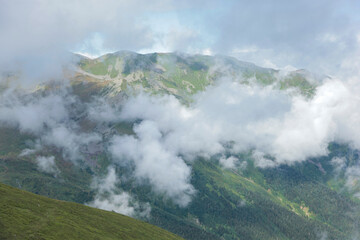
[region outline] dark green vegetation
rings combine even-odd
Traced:
[[[330,162],[333,157],[342,157],[346,159],[346,166],[358,165],[359,154],[345,145],[330,144],[328,156],[309,160],[292,166],[280,166],[276,168],[262,169],[255,167],[250,153],[244,153],[237,156],[241,162],[247,162],[247,167],[243,169],[229,170],[221,167],[216,156],[209,160],[199,159],[189,164],[192,168],[191,183],[197,191],[190,204],[184,208],[180,208],[167,198],[152,191],[150,184],[144,183],[140,186],[131,175],[129,166],[116,166],[117,176],[125,176],[126,180],[121,182],[121,188],[134,196],[136,201],[151,203],[151,217],[144,220],[175,233],[187,239],[320,239],[323,233],[330,239],[356,239],[360,221],[360,202],[346,186],[346,175],[343,169],[339,172]],[[142,55],[129,52],[117,52],[94,60],[82,58],[79,71],[71,77],[71,91],[84,103],[88,102],[95,96],[104,96],[113,101],[120,102],[139,87],[154,94],[170,93],[187,103],[191,102],[191,95],[224,78],[228,78],[246,84],[256,83],[263,85],[272,84],[279,89],[293,88],[310,98],[316,90],[316,83],[309,80],[309,74],[305,71],[294,71],[285,76],[280,76],[277,70],[263,68],[228,57],[220,56],[213,57],[199,55],[189,56],[177,54],[152,54]],[[90,202],[96,194],[91,187],[92,176],[105,176],[107,167],[111,163],[110,155],[102,152],[86,155],[85,161],[76,165],[65,159],[59,149],[47,147],[36,153],[43,156],[55,156],[55,160],[60,172],[57,176],[39,171],[35,161],[35,155],[19,156],[22,150],[29,147],[28,143],[35,140],[34,136],[20,132],[15,127],[3,126],[0,130],[0,181],[19,188],[53,198],[81,203]],[[74,117],[84,132],[100,131],[101,127],[87,119],[84,113]],[[113,134],[132,134],[132,123],[117,122],[107,124]]]
[[[0,239],[99,239],[175,239],[181,239],[181,238],[169,232],[157,227],[126,216],[89,207],[75,203],[60,201],[43,197],[2,184],[0,184]]]
[[[313,176],[322,174],[311,162],[292,167],[284,166],[274,169],[261,170],[254,167],[251,159],[243,155],[241,159],[248,162],[248,168],[242,171],[238,170],[223,170],[215,160],[197,160],[193,166],[192,183],[197,190],[196,196],[187,208],[179,208],[154,197],[150,198],[143,197],[143,200],[152,201],[153,209],[152,218],[150,222],[176,233],[188,239],[319,239],[319,235],[326,233],[329,239],[351,239],[359,227],[360,215],[360,206],[358,202],[336,192],[327,187],[322,180],[313,179]],[[143,192],[142,197],[150,195]]]

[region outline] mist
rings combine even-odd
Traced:
[[[136,217],[147,218],[150,216],[151,208],[149,203],[140,203],[134,199],[132,195],[116,187],[117,184],[120,184],[120,181],[117,176],[114,167],[109,167],[107,175],[102,178],[94,178],[92,184],[92,188],[97,192],[93,201],[87,203],[87,205],[109,211],[113,211],[119,213],[129,216]]]
[[[60,90],[50,91],[40,94],[36,94],[20,93],[16,91],[10,90],[5,94],[1,95],[0,114],[0,121],[2,126],[18,129],[20,133],[25,133],[35,137],[36,142],[35,146],[31,146],[27,151],[22,153],[22,155],[35,154],[45,147],[49,147],[53,146],[60,149],[64,159],[76,164],[80,161],[84,159],[84,147],[92,143],[99,143],[102,139],[101,135],[95,132],[83,132],[76,120],[81,114],[81,103],[77,97],[70,92],[65,86],[59,86]]]
[[[196,95],[192,104],[186,106],[173,96],[167,95],[160,96],[143,93],[128,99],[119,107],[103,102],[100,109],[97,100],[88,112],[98,112],[96,121],[105,123],[120,121],[136,122],[133,128],[134,135],[115,135],[110,142],[109,150],[114,161],[121,165],[131,164],[134,168],[134,175],[140,183],[147,179],[156,193],[164,193],[181,206],[186,206],[197,192],[190,183],[191,164],[199,158],[209,159],[220,154],[219,163],[226,169],[237,169],[246,168],[246,164],[235,157],[238,153],[251,152],[255,166],[262,168],[272,168],[284,164],[292,165],[309,159],[328,155],[328,144],[334,142],[348,144],[356,150],[360,147],[359,129],[360,111],[356,108],[360,103],[357,93],[358,85],[350,81],[341,81],[337,79],[327,79],[318,87],[314,96],[310,98],[288,91],[280,91],[271,86],[265,88],[254,85],[244,85],[227,80],[221,81],[218,85],[210,86],[203,92]],[[341,168],[341,160],[333,160],[332,162],[336,168]],[[358,180],[357,171],[349,169],[349,174]],[[223,157],[229,153],[235,156]]]
[[[55,177],[59,172],[59,171],[56,165],[55,161],[55,157],[53,156],[46,157],[44,156],[38,156],[36,159],[38,166],[39,170],[47,173],[54,174]]]
[[[158,131],[156,137],[162,139],[161,144],[169,151],[177,155],[181,155],[190,160],[198,156],[208,157],[225,151],[224,143],[232,143],[230,150],[234,153],[253,149],[275,157],[274,164],[288,164],[305,160],[310,157],[326,156],[328,143],[335,141],[350,144],[355,148],[360,148],[360,139],[356,133],[359,129],[359,111],[356,107],[360,100],[356,93],[357,86],[337,80],[326,80],[317,90],[314,96],[310,99],[297,95],[291,96],[284,91],[279,91],[271,87],[264,88],[245,86],[235,82],[225,81],[217,86],[210,87],[204,92],[197,95],[195,103],[189,107],[185,107],[175,98],[171,96],[160,97],[143,94],[128,100],[120,113],[121,119],[129,121],[144,120],[136,128],[147,122],[151,122],[151,126]],[[142,138],[141,133],[136,132],[140,140]]]
[[[186,207],[197,193],[191,182],[192,163],[198,159],[209,159],[219,156],[219,163],[225,169],[239,169],[246,168],[246,164],[236,156],[242,153],[250,152],[255,165],[261,168],[276,167],[282,164],[292,165],[312,158],[328,155],[328,143],[335,142],[348,144],[355,149],[360,149],[360,137],[356,133],[360,131],[360,112],[358,108],[360,100],[357,94],[359,87],[356,81],[351,80],[325,79],[318,87],[313,97],[306,97],[291,90],[278,90],[273,86],[262,87],[255,84],[245,85],[231,79],[222,79],[218,83],[195,95],[191,104],[185,105],[172,95],[152,95],[143,91],[122,101],[104,97],[97,97],[86,103],[82,103],[67,87],[59,91],[50,91],[44,94],[30,94],[20,95],[15,92],[3,93],[0,108],[0,122],[4,125],[19,129],[20,132],[33,135],[36,139],[36,146],[30,147],[21,154],[33,156],[43,148],[55,147],[60,150],[64,160],[77,164],[90,164],[94,150],[100,154],[109,154],[112,163],[122,166],[132,166],[132,175],[139,184],[149,184],[155,193],[163,194],[181,207]],[[133,124],[132,135],[120,134],[111,131],[111,125],[120,122],[128,122]],[[37,158],[39,170],[56,173],[55,166],[50,158]],[[80,119],[89,120],[98,126],[89,131],[82,128],[79,124]],[[358,179],[358,169],[347,169],[348,181],[347,185],[351,186],[351,179]],[[93,204],[106,208],[112,204],[99,197]],[[116,202],[130,201],[132,197],[122,194],[112,200]],[[341,160],[332,160],[335,167],[340,168]]]

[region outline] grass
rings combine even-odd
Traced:
[[[40,196],[2,184],[0,184],[0,239],[99,239],[182,239],[171,233],[152,225],[120,214],[105,211],[70,202],[55,200]]]

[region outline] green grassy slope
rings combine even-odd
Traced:
[[[118,214],[97,209],[74,203],[50,199],[27,192],[2,184],[0,184],[0,239],[104,239],[182,239],[171,233],[152,225]]]

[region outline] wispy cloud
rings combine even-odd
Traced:
[[[92,186],[95,191],[97,192],[95,197],[92,202],[86,203],[90,206],[98,208],[109,211],[115,211],[115,212],[134,217],[140,217],[145,218],[150,216],[151,208],[148,203],[140,203],[135,200],[131,194],[120,190],[116,185],[120,183],[115,170],[113,167],[109,167],[107,175],[103,178],[94,178]]]
[[[56,165],[55,161],[55,157],[53,156],[47,156],[49,157],[42,156],[38,156],[36,159],[36,160],[39,170],[47,173],[54,174],[55,176],[60,172]]]

